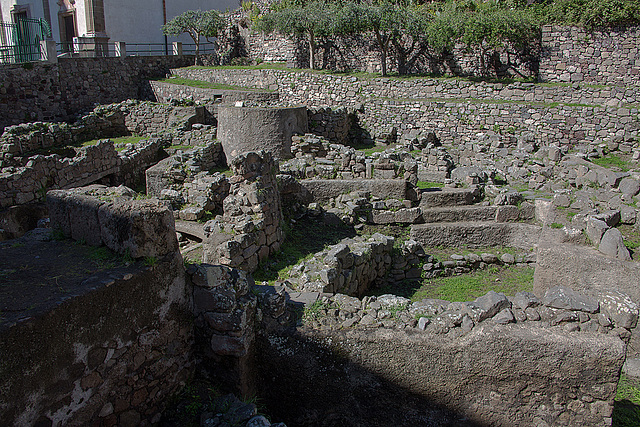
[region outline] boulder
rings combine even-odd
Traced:
[[[605,232],[597,249],[603,254],[626,261],[630,261],[631,259],[630,253],[624,244],[623,238],[621,232],[615,228],[611,228]]]

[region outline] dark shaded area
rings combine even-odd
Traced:
[[[468,420],[462,415],[453,413],[422,396],[412,393],[377,374],[351,361],[322,345],[307,338],[293,329],[266,336],[259,336],[256,343],[260,357],[256,362],[260,382],[258,395],[262,398],[268,412],[274,419],[283,421],[290,427],[314,426],[331,427],[408,426],[441,427],[480,426]]]
[[[612,427],[636,427],[640,425],[640,405],[626,399],[617,401],[614,402],[613,417],[612,415],[613,420]]]

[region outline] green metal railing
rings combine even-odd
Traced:
[[[41,49],[40,42],[51,37],[51,30],[46,20],[42,19],[29,19],[21,18],[15,23],[8,23],[0,22],[0,63],[19,63],[37,61],[41,60]]]

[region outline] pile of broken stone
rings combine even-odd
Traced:
[[[360,299],[340,294],[319,296],[320,308],[312,311],[308,308],[303,320],[306,326],[324,329],[337,329],[354,327],[416,329],[433,334],[447,334],[451,336],[462,336],[484,322],[499,324],[521,323],[526,322],[532,326],[561,328],[567,332],[586,332],[615,334],[626,340],[631,336],[630,330],[636,326],[638,318],[638,306],[626,295],[613,291],[603,294],[596,300],[564,287],[555,287],[548,290],[541,300],[529,292],[519,292],[513,297],[492,291],[470,302],[452,302],[435,299],[426,299],[413,303],[408,299],[394,295],[370,296]]]

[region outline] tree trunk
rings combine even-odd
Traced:
[[[381,70],[382,76],[386,76],[387,72],[387,57],[388,43],[384,41],[382,36],[379,31],[375,31],[376,37],[381,50]]]
[[[315,58],[316,54],[315,50],[316,50],[314,35],[313,33],[310,33],[309,40],[309,45],[310,65],[310,69],[314,70],[315,68]]]

